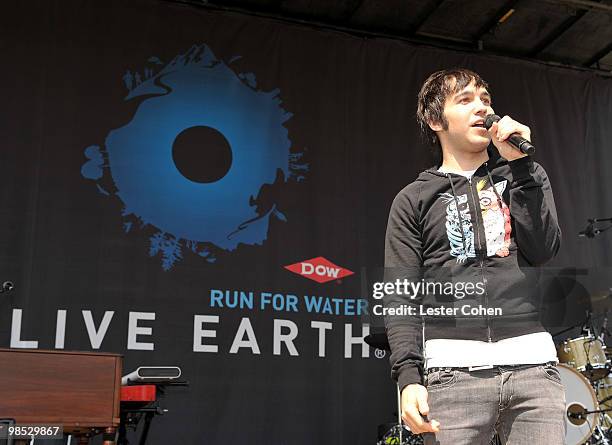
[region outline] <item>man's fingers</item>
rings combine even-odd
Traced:
[[[411,431],[417,434],[428,431],[426,423],[418,411],[415,406],[409,406],[404,412],[402,416],[405,422],[409,425]]]
[[[429,415],[428,394],[425,386],[414,384],[406,387],[402,392],[402,418],[404,422],[414,434],[418,434],[428,432],[438,432],[440,425],[436,420],[428,421],[422,417]]]
[[[493,136],[500,142],[505,140],[509,135],[507,132],[507,128],[512,121],[508,116],[504,116],[497,122],[492,125],[493,130]]]
[[[508,116],[504,116],[501,120],[493,124],[491,128],[493,130],[491,134],[499,141],[505,141],[511,135],[515,133],[520,135],[526,139],[530,141],[530,135],[531,131],[528,127],[514,120]]]
[[[420,411],[414,406],[412,406],[407,408],[404,412],[402,417],[404,421],[408,426],[413,433],[418,434],[426,432],[438,432],[440,424],[437,420],[427,421],[422,417]]]
[[[430,423],[432,430],[432,432],[439,432],[440,430],[440,422],[434,419]]]
[[[490,131],[491,136],[496,139],[499,140],[499,127],[498,122],[494,122],[490,128],[489,133]]]

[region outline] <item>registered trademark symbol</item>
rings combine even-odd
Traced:
[[[385,351],[377,348],[376,350],[375,348],[375,357],[379,359],[381,359],[385,357],[386,353]]]

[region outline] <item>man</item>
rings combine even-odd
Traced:
[[[533,294],[538,267],[553,258],[559,249],[561,236],[550,183],[544,169],[506,141],[515,132],[530,141],[530,128],[506,116],[488,130],[484,126],[485,116],[494,113],[487,83],[477,74],[463,68],[433,73],[424,83],[418,97],[417,119],[429,140],[441,150],[441,165],[424,172],[396,196],[389,215],[385,249],[386,277],[443,281],[434,296],[420,294],[415,300],[397,293],[386,299],[387,306],[413,305],[412,316],[387,315],[385,322],[391,350],[392,376],[397,380],[401,393],[402,419],[415,434],[423,433],[425,444],[454,445],[488,445],[496,432],[504,444],[560,445],[564,443],[565,427],[564,391],[556,365],[556,351],[552,338],[539,321],[537,300]],[[442,284],[454,286],[455,293],[441,292]],[[426,312],[437,307],[445,310]]]

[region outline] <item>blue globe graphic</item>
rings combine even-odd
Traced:
[[[308,166],[299,162],[302,154],[294,152],[284,123],[293,116],[282,108],[278,90],[267,92],[257,90],[253,73],[237,74],[225,63],[217,59],[205,44],[191,48],[186,54],[178,56],[156,73],[148,72],[149,76],[133,84],[126,100],[140,100],[137,110],[128,123],[109,132],[102,147],[93,145],[85,149],[88,160],[81,169],[82,176],[97,181],[99,192],[118,197],[124,205],[123,216],[128,220],[124,226],[127,232],[132,228],[134,216],[141,226],[151,225],[158,230],[151,238],[149,254],[162,254],[162,266],[166,271],[183,257],[183,249],[187,248],[211,262],[215,262],[214,248],[232,252],[242,243],[246,245],[262,244],[267,237],[270,217],[274,216],[282,220],[287,220],[275,204],[260,215],[255,201],[262,186],[290,180],[302,181]],[[173,147],[179,135],[201,128],[206,128],[221,135],[230,149],[231,164],[221,177],[210,182],[199,182],[181,172],[173,158]],[[110,175],[114,188],[112,192],[101,184],[105,174]],[[207,169],[206,147],[202,147],[201,168]]]

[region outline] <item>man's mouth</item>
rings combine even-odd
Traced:
[[[472,123],[472,127],[474,127],[485,128],[484,121],[479,121],[473,124]]]

